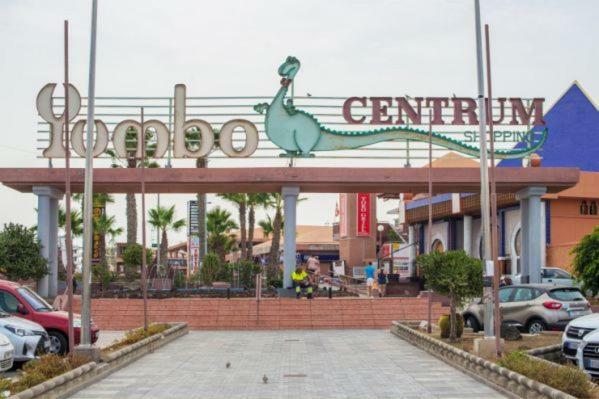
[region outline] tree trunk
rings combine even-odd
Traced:
[[[247,260],[252,261],[253,259],[253,244],[255,224],[255,209],[253,205],[250,204],[248,214],[248,243],[247,256]]]
[[[126,207],[127,229],[127,245],[131,245],[137,243],[137,216],[136,199],[134,193],[126,193]],[[127,164],[127,168],[136,168],[136,161],[133,159],[128,159]]]
[[[162,234],[160,246],[160,251],[161,267],[162,265],[164,271],[167,271],[168,263],[168,241],[167,234],[166,230],[162,230]]]
[[[202,193],[198,193],[197,196],[198,209],[199,237],[200,248],[199,249],[199,259],[201,263],[206,255],[207,242],[206,219],[206,194]],[[207,158],[202,157],[196,159],[196,168],[207,168]]]
[[[449,338],[450,342],[455,342],[457,339],[457,324],[456,307],[456,303],[455,299],[453,295],[450,295],[450,333]]]
[[[239,209],[240,231],[240,239],[241,255],[241,259],[246,259],[247,249],[247,238],[246,215],[246,204],[243,200],[239,204]]]
[[[281,232],[282,220],[282,216],[281,209],[277,207],[273,223],[273,229],[270,255],[269,256],[269,264],[278,266],[280,262],[279,259],[279,252]]]

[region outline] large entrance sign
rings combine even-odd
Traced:
[[[118,158],[141,157],[141,143],[142,131],[153,139],[150,157],[195,158],[205,157],[216,149],[228,158],[244,158],[252,156],[261,147],[271,150],[282,149],[276,156],[309,158],[323,152],[339,152],[365,147],[375,150],[400,149],[394,143],[404,142],[409,165],[410,150],[418,150],[418,146],[410,148],[410,143],[426,143],[430,139],[425,127],[430,123],[434,128],[432,139],[433,144],[443,149],[457,151],[475,157],[479,155],[477,130],[478,112],[475,99],[464,97],[320,97],[311,102],[311,96],[296,99],[288,97],[288,90],[300,68],[300,61],[289,56],[277,71],[281,77],[280,88],[269,103],[249,104],[224,104],[226,97],[205,97],[210,103],[188,104],[185,85],[176,84],[173,98],[147,98],[168,100],[168,113],[162,113],[163,108],[153,103],[147,105],[155,119],[144,122],[143,128],[134,116],[139,114],[138,98],[130,97],[128,105],[113,105],[120,110],[128,108],[129,112],[99,113],[95,123],[94,156],[101,157],[109,148]],[[543,119],[543,99],[496,98],[489,105],[497,128],[494,138],[505,145],[496,149],[496,158],[522,158],[540,149],[545,141],[547,134]],[[37,97],[37,111],[49,128],[47,139],[43,139],[42,156],[46,158],[63,158],[65,154],[63,131],[64,113],[56,115],[54,110],[58,97],[54,97],[55,83],[49,83],[42,88]],[[69,122],[73,122],[71,144],[74,154],[85,157],[84,134],[86,120],[77,116],[84,105],[77,88],[69,85]],[[197,116],[197,108],[235,111],[204,113]],[[240,100],[260,99],[258,97],[233,97]],[[124,116],[130,118],[106,121],[105,117],[114,118]],[[389,143],[387,148],[375,147],[376,143]],[[129,136],[133,133],[137,137],[133,145]],[[332,100],[342,100],[341,105],[331,104]],[[520,142],[526,142],[525,146],[513,147]],[[366,130],[355,130],[364,126],[372,127]],[[311,114],[304,109],[316,109]],[[340,125],[344,126],[343,130],[334,128]],[[501,130],[503,126],[508,126],[508,130]]]

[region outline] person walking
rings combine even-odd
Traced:
[[[367,292],[368,297],[372,297],[372,289],[373,289],[375,273],[376,269],[372,262],[370,261],[366,267],[365,266],[364,272],[366,280]]]
[[[386,293],[387,277],[387,273],[381,265],[376,272],[376,277],[378,285],[379,297],[384,297]]]

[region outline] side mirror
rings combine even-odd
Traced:
[[[17,307],[17,312],[22,315],[24,315],[28,314],[28,312],[26,308],[22,304],[18,304]]]

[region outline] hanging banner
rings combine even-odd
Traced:
[[[358,193],[357,196],[357,236],[371,236],[371,197],[370,193]]]
[[[188,237],[188,251],[187,255],[188,259],[187,265],[188,271],[188,276],[193,274],[198,271],[199,261],[199,238],[196,234]]]

